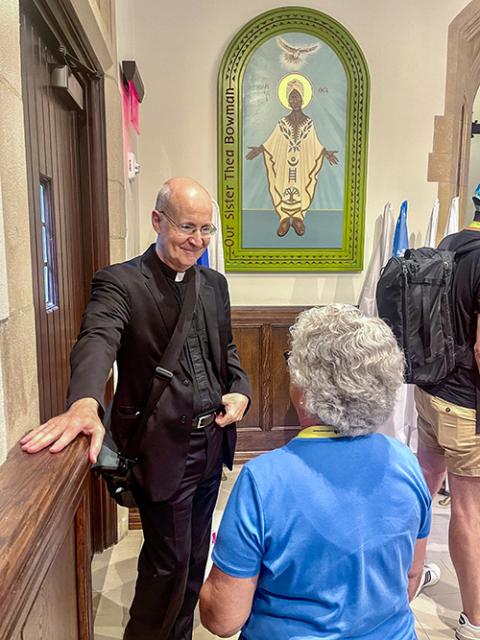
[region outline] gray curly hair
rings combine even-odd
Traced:
[[[304,391],[306,410],[322,424],[332,426],[337,433],[346,436],[359,436],[374,432],[388,417],[393,409],[396,393],[403,381],[404,358],[389,327],[381,319],[365,317],[356,307],[345,304],[331,304],[324,307],[315,307],[301,313],[291,328],[291,349],[288,362],[292,382]]]

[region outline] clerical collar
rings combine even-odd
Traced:
[[[166,277],[173,281],[178,282],[182,282],[187,275],[194,269],[191,266],[187,271],[183,272],[178,272],[173,269],[168,265],[159,257],[157,253],[156,254],[158,261],[159,265],[162,272]],[[187,277],[185,281],[189,279]]]
[[[305,428],[297,434],[296,438],[308,439],[315,438],[339,438],[343,437],[342,435],[337,433],[330,427],[323,425],[316,425]]]

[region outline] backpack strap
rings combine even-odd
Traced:
[[[458,361],[461,363],[468,365],[472,364],[474,375],[476,405],[475,409],[476,421],[476,427],[475,431],[476,435],[480,435],[480,373],[470,346],[463,345],[465,346],[460,347]],[[468,244],[463,251],[457,253],[459,259],[475,251],[480,251],[480,238]],[[474,229],[478,232],[480,229],[480,224],[474,220],[467,228]]]
[[[424,336],[423,339],[424,345],[425,359],[428,360],[431,358],[431,336],[432,330],[430,313],[431,303],[430,288],[426,288],[422,296],[422,324]]]

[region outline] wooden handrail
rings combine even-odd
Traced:
[[[86,492],[89,470],[87,437],[79,437],[61,453],[52,454],[47,450],[31,455],[23,452],[18,445],[14,446],[5,462],[0,468],[0,639],[15,637],[28,612],[77,512],[82,497]]]

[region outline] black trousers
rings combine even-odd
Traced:
[[[130,618],[124,634],[124,640],[191,640],[194,612],[203,580],[209,548],[212,518],[221,480],[223,435],[219,427],[213,425],[192,433],[184,476],[178,489],[170,499],[164,502],[154,503],[137,500],[143,528],[144,542],[139,558],[137,579],[134,598],[130,611]]]

